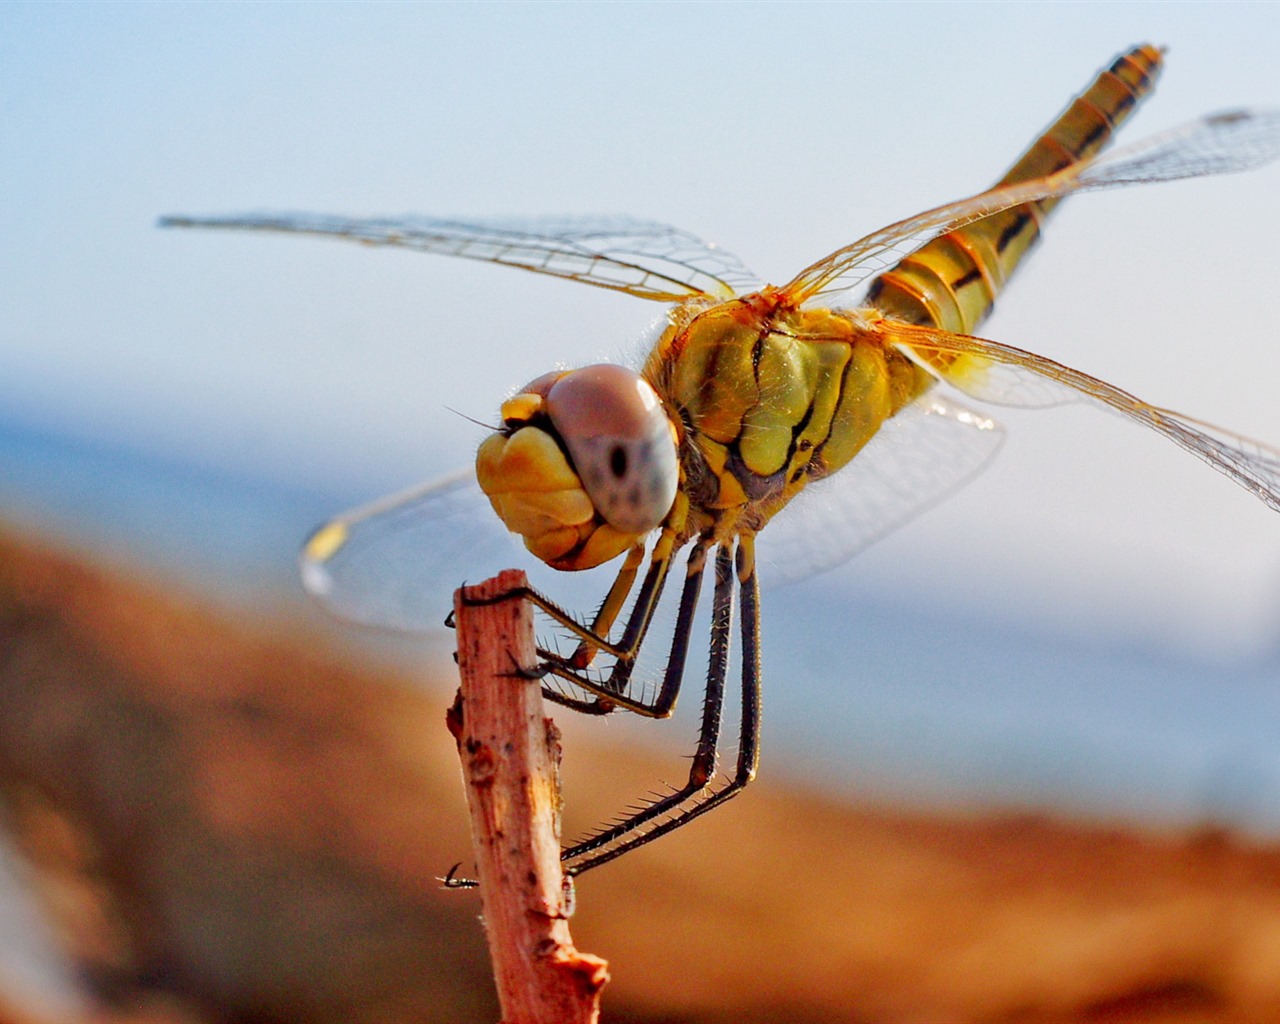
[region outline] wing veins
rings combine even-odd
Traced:
[[[880,229],[806,267],[782,289],[798,303],[847,291],[887,266],[886,256],[1011,208],[1081,192],[1176,180],[1183,178],[1249,170],[1280,157],[1280,109],[1234,110],[1208,115],[1190,123],[1089,160],[1077,162],[1044,177],[1002,186],[928,210]]]
[[[926,327],[886,320],[883,324],[887,333],[904,352],[918,358],[921,353],[968,356],[1027,371],[1063,386],[1161,434],[1221,472],[1276,511],[1280,511],[1280,449],[1248,437],[1147,402],[1118,387],[1046,357],[986,339],[953,334]],[[956,376],[942,375],[953,387],[973,397],[984,399],[980,369]],[[937,364],[926,360],[923,365],[937,373]]]
[[[176,216],[161,218],[160,226],[257,231],[341,238],[372,246],[387,246],[494,263],[567,279],[656,301],[675,302],[698,296],[725,298],[734,295],[738,285],[752,280],[750,273],[730,254],[688,232],[658,223],[621,218],[598,221],[565,221],[559,231],[522,229],[517,222],[498,224],[429,218],[365,219],[268,213],[204,217]],[[679,267],[688,272],[687,279],[673,273],[669,267]]]

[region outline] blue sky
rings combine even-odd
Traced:
[[[634,299],[474,264],[304,240],[157,231],[158,214],[281,208],[357,214],[629,213],[669,221],[725,244],[773,281],[876,226],[988,184],[1114,53],[1145,39],[1170,47],[1166,75],[1129,139],[1225,106],[1280,103],[1280,4],[760,4],[7,4],[0,7],[0,182],[0,408],[9,418],[217,469],[243,469],[305,487],[340,480],[369,497],[468,462],[477,432],[450,409],[485,419],[505,391],[554,365],[613,357],[641,335],[658,310]],[[1168,443],[1087,409],[998,414],[1011,430],[1005,453],[979,481],[843,571],[862,586],[907,589],[919,600],[1128,636],[1232,661],[1268,650],[1280,606],[1280,520]],[[985,333],[1083,368],[1156,402],[1280,442],[1280,311],[1274,302],[1280,168],[1249,175],[1081,198],[1063,210]]]

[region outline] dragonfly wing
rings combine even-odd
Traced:
[[[1211,115],[1091,160],[1080,161],[1046,177],[999,187],[928,211],[887,226],[839,250],[802,271],[782,290],[797,302],[841,303],[851,290],[897,263],[903,256],[929,240],[1011,207],[1082,192],[1249,170],[1280,158],[1280,110],[1240,110]]]
[[[1100,406],[1159,432],[1240,484],[1273,509],[1280,511],[1280,449],[1144,401],[1108,383],[1043,356],[992,341],[886,320],[882,327],[893,343],[922,365],[964,393],[984,401],[1014,406],[1037,407],[1083,400]]]
[[[521,548],[497,518],[475,480],[474,473],[468,470],[353,510],[321,527],[309,538],[300,555],[300,570],[305,589],[336,615],[356,622],[416,632],[441,628],[452,605],[452,592],[465,581],[478,581],[504,567],[521,563]]]
[[[995,421],[937,394],[926,393],[887,422],[850,463],[827,479],[810,485],[763,529],[759,555],[766,565],[762,580],[768,584],[792,582],[836,566],[954,492],[989,464],[1004,441],[1004,431]]]
[[[700,295],[724,299],[757,286],[756,277],[732,254],[685,231],[661,223],[620,216],[610,217],[458,220],[413,215],[368,219],[301,213],[250,213],[220,216],[169,216],[161,219],[160,226],[228,229],[327,236],[374,245],[391,246],[500,264],[577,281],[657,301],[676,302]]]
[[[304,589],[339,618],[367,625],[414,633],[439,632],[452,608],[454,590],[465,583],[476,583],[506,568],[523,568],[534,586],[552,593],[570,608],[589,608],[599,601],[617,567],[574,573],[557,572],[530,554],[498,518],[475,479],[474,471],[469,469],[352,510],[319,528],[307,541],[298,559]]]

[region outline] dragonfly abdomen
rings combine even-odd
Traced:
[[[895,318],[971,335],[990,312],[997,296],[1040,235],[1041,222],[1059,200],[1050,200],[1016,206],[943,235],[918,248],[871,284],[867,302]],[[1161,51],[1146,44],[1121,55],[1095,79],[1035,141],[997,184],[1004,185],[1044,176],[1098,152],[1143,99],[1151,92],[1162,65]]]

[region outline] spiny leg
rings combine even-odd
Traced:
[[[608,636],[631,591],[645,553],[644,544],[637,544],[628,550],[624,562],[599,608],[591,626],[591,632],[598,636]],[[599,648],[583,639],[568,662],[576,668],[584,669],[589,665]]]
[[[595,618],[595,628],[588,627],[554,601],[529,586],[504,595],[500,599],[523,596],[581,642],[569,658],[540,647],[537,652],[544,661],[538,671],[551,674],[596,696],[595,700],[582,700],[543,686],[544,696],[554,702],[588,714],[605,714],[622,707],[647,717],[665,717],[676,696],[672,693],[664,706],[627,695],[626,690],[634,664],[661,596],[672,557],[689,514],[688,497],[679,492],[653,546],[648,569],[619,642],[610,641],[603,633],[612,627],[630,591],[643,556],[642,545],[632,547]],[[600,650],[616,659],[607,676],[592,678],[585,669]]]
[[[622,707],[647,717],[665,717],[670,709],[663,711],[651,701],[629,695],[627,690],[634,665],[665,584],[672,554],[670,545],[663,546],[661,537],[620,641],[610,653],[616,658],[607,676],[592,679],[585,668],[579,668],[574,660],[587,645],[598,646],[585,639],[573,656],[567,659],[539,647],[545,671],[595,695],[595,700],[582,700],[544,686],[543,694],[552,701],[589,714],[605,714]],[[547,605],[539,604],[545,611]]]
[[[525,596],[582,641],[571,657],[566,659],[553,652],[540,651],[556,674],[606,699],[611,695],[606,691],[610,686],[617,694],[625,689],[626,674],[619,685],[613,685],[613,675],[623,666],[634,662],[662,593],[671,560],[677,548],[677,539],[687,522],[689,507],[687,496],[678,492],[672,508],[653,546],[649,567],[620,641],[614,644],[605,636],[621,611],[643,558],[643,544],[629,549],[626,559],[597,614],[592,629],[583,625],[557,605],[532,589]],[[581,672],[577,678],[572,671],[584,669],[601,649],[616,659],[608,681],[593,684]],[[644,714],[643,707],[620,701],[620,705]]]
[[[544,687],[543,694],[549,700],[585,713],[603,714],[622,706],[646,709],[650,717],[666,717],[674,707],[682,680],[693,619],[705,569],[706,557],[711,541],[705,537],[694,542],[687,560],[686,578],[681,597],[676,627],[662,685],[654,701],[649,704],[609,693],[594,701],[579,700]],[[634,636],[637,651],[661,592],[671,554],[669,545],[660,564],[656,552],[626,630],[627,636]],[[580,633],[584,628],[565,611],[527,585],[474,604],[481,604],[518,597],[531,602],[558,622]],[[445,888],[475,888],[479,882],[455,875],[460,865],[455,864],[441,881]],[[727,556],[722,548],[717,563],[717,597],[720,593],[720,579],[729,575]],[[630,581],[621,581],[632,561],[630,555],[610,593],[622,588],[629,589]],[[534,679],[542,670],[526,670],[517,665],[513,673]],[[586,681],[569,676],[575,684],[599,692]],[[634,665],[635,652],[625,664],[627,678]],[[714,766],[714,735],[707,758]],[[574,847],[561,854],[562,860],[580,849]],[[637,629],[635,624],[641,612],[644,616],[644,624]],[[581,844],[581,850],[592,849],[596,842]],[[598,839],[606,843],[614,829]],[[718,699],[715,717],[718,731],[719,710]],[[619,692],[627,685],[625,677],[619,685]],[[633,567],[629,572],[632,582],[636,573]],[[540,656],[548,655],[539,647]],[[612,684],[612,675],[604,685]]]
[[[673,809],[706,786],[714,771],[723,700],[723,684],[727,665],[728,639],[732,621],[732,567],[728,550],[722,546],[717,553],[715,589],[712,616],[712,650],[699,739],[687,783],[679,789],[646,805],[564,850],[561,860],[568,861],[614,842]],[[699,540],[691,553],[678,618],[661,690],[655,704],[669,711],[675,700],[683,673],[693,618],[704,572],[709,540]]]
[[[652,702],[636,701],[644,709],[640,713],[652,718],[664,718],[670,715],[678,697],[683,678],[693,621],[705,569],[706,557],[711,541],[701,537],[692,546],[686,564],[686,576],[680,599],[679,608],[662,682]],[[609,697],[592,701],[579,700],[544,687],[544,695],[555,702],[589,714],[602,714],[613,710]],[[623,691],[629,682],[636,663],[633,659],[615,665],[605,685]]]
[[[680,598],[677,616],[662,682],[650,707],[652,718],[667,718],[674,708],[683,680],[690,638],[705,571],[707,554],[713,542],[706,538],[700,538],[694,542],[686,562],[686,575]],[[625,674],[628,682],[636,664],[633,660],[625,665]]]
[[[678,828],[736,795],[754,779],[758,765],[761,700],[761,672],[759,646],[759,594],[752,536],[742,536],[740,540],[736,561],[740,584],[742,657],[742,706],[738,758],[734,775],[726,785],[710,794],[702,801],[680,809],[651,828],[612,847],[567,866],[566,873],[575,876],[617,857]]]
[[[629,550],[623,563],[598,610],[590,628],[591,633],[598,636],[607,636],[622,609],[633,586],[645,553],[644,545],[636,545]],[[584,714],[601,715],[612,713],[618,706],[615,702],[596,696],[586,699],[543,686],[543,696],[552,702]],[[555,653],[539,646],[538,653],[545,660],[536,673],[544,677],[550,670],[550,662],[557,660],[580,671],[585,671],[600,649],[598,645],[581,638],[578,645],[570,658],[562,659]],[[620,691],[623,687],[611,674],[603,683]],[[553,616],[553,622],[562,623],[561,617]],[[539,607],[546,611],[545,604],[539,603]]]
[[[761,698],[759,640],[759,596],[754,553],[754,536],[741,536],[736,556],[736,568],[740,583],[742,656],[742,703],[738,758],[734,775],[725,786],[709,794],[701,801],[683,807],[705,790],[705,785],[692,789],[688,786],[642,811],[610,832],[612,841],[624,839],[616,845],[566,866],[566,873],[576,875],[611,860],[679,827],[734,796],[754,779],[758,764]],[[668,811],[670,816],[642,832],[623,839],[627,832],[635,831]],[[704,752],[701,742],[690,777],[690,786],[694,782],[699,758]],[[565,855],[579,855],[597,847],[573,848]],[[710,752],[710,764],[714,767],[714,740]],[[722,664],[719,671],[722,686],[726,666]],[[708,680],[708,703],[711,699],[712,682]],[[721,642],[727,649],[727,634]]]
[[[595,633],[562,607],[532,587],[522,587],[487,600],[504,600],[516,597],[526,599],[586,645],[603,650],[616,659],[607,677],[594,679],[574,666],[573,660],[539,646],[538,653],[545,660],[536,671],[542,675],[551,674],[595,695],[597,700],[581,700],[543,686],[544,695],[553,702],[590,714],[605,714],[622,707],[647,717],[666,717],[674,700],[674,692],[664,700],[650,701],[630,696],[625,692],[636,658],[663,590],[675,544],[675,533],[673,527],[664,527],[655,543],[648,570],[620,641],[616,643]],[[619,575],[624,576],[629,570],[625,564]],[[626,584],[616,583],[611,592]]]

